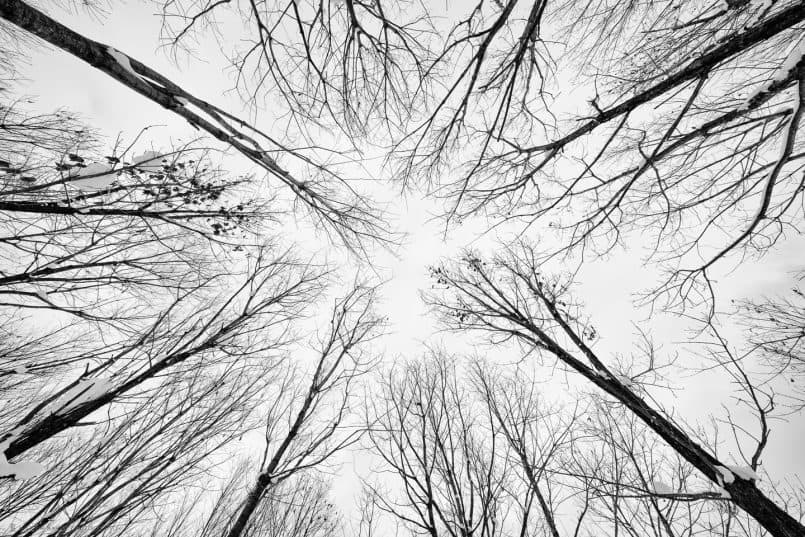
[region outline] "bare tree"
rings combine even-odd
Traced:
[[[751,343],[760,351],[772,375],[781,379],[783,384],[789,386],[782,392],[790,398],[787,402],[800,410],[805,404],[805,389],[802,383],[805,371],[805,297],[799,287],[794,287],[786,296],[761,300],[740,302],[738,311],[741,321],[750,332]]]
[[[376,471],[398,477],[397,482],[383,478],[369,483],[363,503],[362,529],[373,529],[379,512],[390,516],[414,534],[463,534],[462,523],[454,521],[462,505],[484,518],[482,479],[475,482],[470,478],[480,459],[489,461],[493,454],[503,475],[485,467],[477,474],[500,479],[495,501],[495,529],[503,534],[573,536],[606,534],[653,535],[660,537],[704,535],[763,535],[767,532],[747,513],[738,508],[720,485],[715,486],[639,417],[616,400],[582,390],[572,393],[570,404],[551,402],[556,395],[572,387],[555,390],[556,377],[537,381],[519,366],[514,370],[492,365],[478,358],[472,359],[469,379],[455,365],[455,357],[436,356],[406,366],[383,382],[383,403],[374,405],[370,448],[383,459]],[[795,516],[802,516],[802,497],[796,491],[772,482],[764,475],[766,493]],[[630,388],[640,393],[659,381],[662,366],[656,370],[633,374]],[[734,473],[758,481],[760,469],[746,454],[746,467],[733,466]],[[749,430],[728,417],[725,421],[731,434],[745,434]],[[482,524],[468,525],[467,535],[488,533]],[[409,392],[417,397],[395,398],[398,404],[388,403],[388,394]],[[703,439],[708,433],[695,427],[691,434]],[[421,428],[416,413],[421,405],[425,419]],[[455,402],[452,412],[445,412],[445,400]],[[449,501],[459,491],[464,502]],[[451,437],[444,428],[462,429]],[[717,454],[719,442],[706,448]],[[466,461],[469,448],[476,457]],[[398,416],[411,416],[404,424]]]
[[[341,528],[323,484],[311,475],[368,430],[369,447],[396,485],[369,484],[359,534],[373,534],[379,512],[416,534],[489,537],[610,533],[669,537],[698,535],[802,537],[803,490],[788,491],[761,470],[775,421],[800,413],[803,318],[798,289],[789,299],[741,303],[752,346],[731,345],[715,317],[714,267],[768,251],[801,222],[804,190],[801,125],[805,101],[805,3],[799,0],[678,2],[486,0],[443,8],[421,2],[344,1],[166,0],[159,2],[164,42],[177,54],[208,34],[217,39],[237,76],[236,88],[255,111],[268,96],[282,99],[283,138],[304,138],[304,144],[286,142],[196,96],[120,50],[86,38],[24,1],[0,0],[0,76],[8,76],[24,45],[43,40],[94,67],[240,153],[354,251],[392,237],[380,213],[343,174],[365,143],[384,146],[403,183],[415,180],[446,201],[446,226],[480,215],[490,229],[555,231],[559,242],[545,252],[521,245],[487,262],[474,254],[432,271],[438,290],[427,296],[450,329],[512,348],[590,389],[569,392],[570,405],[550,402],[535,383],[477,360],[466,374],[443,352],[393,368],[366,402],[367,423],[353,423],[355,382],[369,367],[367,347],[383,324],[372,308],[373,290],[359,285],[335,306],[309,375],[289,349],[301,317],[322,289],[327,271],[255,240],[278,206],[250,176],[233,178],[209,164],[213,151],[197,143],[134,155],[134,141],[104,152],[96,134],[65,112],[33,115],[18,103],[0,105],[0,391],[10,402],[0,410],[0,478],[0,517],[3,531],[12,535],[292,535],[315,537]],[[647,336],[633,359],[600,356],[595,329],[571,296],[572,278],[543,275],[543,263],[560,255],[569,263],[611,252],[639,234],[647,259],[666,273],[647,296],[676,306],[709,305],[695,349],[732,389],[733,406],[706,431],[683,422],[654,395],[667,381]],[[257,459],[228,464],[235,439],[260,425],[266,441]],[[191,492],[203,479],[223,487],[217,495]],[[193,507],[213,496],[213,507],[200,516]],[[38,327],[43,312],[54,316],[59,325]],[[725,442],[739,461],[727,462]],[[209,477],[223,467],[231,478]]]
[[[373,311],[374,289],[358,286],[334,305],[328,332],[319,343],[318,355],[307,388],[302,388],[299,382],[294,380],[298,373],[296,368],[291,369],[276,398],[270,404],[265,420],[265,445],[256,479],[237,508],[223,533],[228,537],[264,534],[265,517],[264,498],[273,496],[277,487],[290,478],[308,469],[317,467],[345,448],[355,443],[360,437],[362,429],[358,424],[349,422],[355,382],[372,362],[372,357],[366,355],[365,346],[378,336],[383,321]]]
[[[279,96],[284,100],[291,124],[304,133],[310,132],[313,125],[335,126],[356,139],[372,131],[376,121],[398,125],[407,118],[419,94],[418,83],[425,78],[428,60],[432,55],[424,44],[432,35],[427,13],[419,13],[417,2],[314,1],[275,3],[263,1],[216,2],[209,0],[167,0],[162,3],[163,37],[176,53],[183,49],[192,49],[195,42],[207,34],[212,34],[224,50],[237,74],[237,89],[245,102],[259,103],[266,95]],[[222,25],[221,20],[230,18],[235,13],[242,21],[242,27]],[[230,39],[234,32],[243,32],[235,46]]]
[[[186,292],[212,282],[225,257],[255,242],[255,235],[274,216],[265,200],[252,198],[247,191],[248,177],[231,179],[213,164],[210,151],[194,142],[169,151],[135,153],[130,145],[119,144],[108,154],[101,153],[98,136],[66,112],[34,114],[16,105],[2,106],[4,135],[0,144],[5,159],[0,165],[0,256],[4,264],[0,279],[0,300],[4,306],[64,312],[82,319],[112,322],[119,314],[121,304],[127,308],[126,317],[133,321],[144,300],[153,301],[167,289]]]
[[[544,522],[544,535],[594,535],[602,533],[658,536],[731,534],[741,522],[746,536],[763,532],[756,524],[747,523],[748,515],[732,506],[719,490],[712,490],[696,471],[634,415],[622,406],[592,393],[581,392],[578,396],[583,399],[566,406],[549,402],[550,385],[557,380],[536,381],[521,372],[505,374],[500,370],[476,361],[474,381],[479,393],[489,406],[502,435],[512,447],[518,473],[531,487],[530,497],[541,516],[533,516],[529,529],[538,528],[537,521]]]
[[[49,385],[50,393],[33,404],[29,403],[24,412],[7,425],[3,437],[3,446],[7,458],[11,459],[57,434],[76,425],[87,416],[115,400],[143,387],[169,370],[211,362],[239,360],[280,348],[288,342],[288,324],[308,302],[315,292],[319,274],[283,257],[266,259],[261,253],[234,292],[211,297],[206,301],[187,304],[181,293],[169,309],[156,313],[150,326],[135,338],[119,347],[97,352],[100,359],[90,360],[83,372],[70,382],[53,391],[53,385]],[[195,312],[188,315],[185,306]]]
[[[250,537],[277,537],[284,536],[313,537],[335,534],[341,527],[341,516],[329,498],[330,490],[329,483],[313,474],[301,472],[271,487],[263,495],[242,535]],[[219,495],[200,532],[189,531],[188,534],[200,534],[204,536],[220,535],[231,522],[232,514],[237,512],[238,502],[243,489],[248,488],[245,484],[249,468],[254,465],[246,459],[233,474],[230,481]]]
[[[606,253],[639,234],[649,257],[667,274],[648,295],[680,306],[713,301],[711,275],[717,264],[765,252],[801,221],[802,181],[802,30],[805,8],[800,1],[756,2],[745,0],[683,4],[669,0],[647,4],[611,2],[604,6],[585,1],[482,1],[441,11],[438,5],[413,3],[402,10],[389,9],[381,2],[294,2],[275,6],[260,2],[220,2],[164,1],[165,37],[174,45],[220,30],[217,16],[233,10],[244,19],[246,45],[230,54],[242,87],[274,89],[302,124],[325,117],[362,117],[338,122],[340,126],[358,124],[351,132],[374,132],[393,115],[396,128],[388,129],[389,157],[399,162],[398,177],[415,178],[432,185],[432,193],[447,199],[446,223],[474,216],[488,218],[490,226],[551,228],[562,241],[544,256]],[[364,102],[367,109],[389,106],[384,115],[371,121],[356,110]],[[253,99],[254,89],[243,89]]]
[[[401,157],[400,177],[433,180],[433,192],[448,199],[447,221],[478,215],[494,218],[492,226],[513,223],[554,228],[563,242],[547,255],[609,252],[637,231],[647,240],[647,255],[668,274],[649,295],[681,306],[713,299],[711,273],[719,262],[766,251],[801,219],[801,100],[802,3],[794,0],[768,3],[741,1],[681,5],[669,0],[643,5],[617,1],[599,9],[585,1],[485,1],[441,13],[437,7],[413,2],[400,9],[378,2],[225,2],[172,0],[161,3],[165,40],[180,49],[209,33],[220,39],[225,30],[218,23],[234,14],[242,20],[243,44],[228,53],[244,97],[250,100],[269,90],[283,97],[298,131],[324,121],[343,129],[353,142],[387,124],[392,157]],[[141,64],[121,55],[122,64],[102,45],[84,39],[20,2],[8,2],[5,17],[84,59],[228,143],[290,186],[295,194],[346,239],[379,236],[379,227],[365,204],[336,201],[325,185],[340,182],[333,174],[324,186],[299,180],[266,160],[268,152],[286,152],[316,169],[309,156],[271,141],[257,143],[258,134],[222,111],[193,97]]]
[[[468,16],[450,15],[443,40],[443,51],[434,64],[448,66],[444,71],[428,69],[438,81],[422,121],[415,122],[396,143],[397,154],[403,157],[403,171],[435,180],[435,193],[446,197],[451,206],[446,215],[449,220],[481,215],[492,220],[490,224],[552,228],[562,242],[547,255],[608,252],[638,234],[647,241],[648,256],[669,274],[653,293],[681,306],[713,297],[709,274],[723,258],[765,252],[791,227],[801,221],[801,183],[802,24],[805,8],[801,2],[707,2],[698,4],[613,2],[604,6],[584,1],[480,2],[467,7]]]
[[[245,535],[252,537],[316,537],[334,534],[342,528],[342,516],[330,499],[330,482],[312,474],[301,473],[272,488],[261,500]],[[159,515],[139,526],[135,532],[129,533],[139,537],[164,535],[179,536],[201,535],[205,537],[220,534],[230,519],[248,479],[248,470],[253,464],[247,457],[240,461],[223,481],[222,489],[213,492],[210,481],[204,489],[197,492],[185,490],[180,499],[158,510]],[[206,496],[213,496],[211,507],[207,510],[204,502]]]
[[[521,479],[527,485],[523,509],[527,516],[531,508],[538,512],[527,525],[530,534],[537,525],[534,519],[543,523],[546,534],[555,537],[562,535],[560,520],[566,516],[560,507],[576,496],[576,489],[563,482],[560,468],[566,464],[566,452],[575,445],[584,441],[584,435],[580,435],[576,423],[584,412],[578,406],[571,412],[566,412],[558,405],[549,405],[541,395],[539,382],[522,377],[522,371],[515,375],[507,375],[477,359],[473,368],[472,381],[481,399],[486,405],[498,432],[510,447],[512,463]],[[581,526],[589,506],[586,501],[576,516],[576,527]]]
[[[309,537],[322,537],[335,534],[340,528],[341,524],[340,514],[329,498],[330,488],[328,483],[313,475],[302,473],[295,476],[270,490],[261,501],[260,512],[253,515],[253,519],[244,535],[251,537],[282,537],[286,536]]]
[[[316,219],[330,232],[337,234],[348,246],[359,249],[367,242],[388,240],[377,213],[340,175],[311,155],[312,151],[287,146],[246,122],[191,94],[149,67],[112,47],[91,40],[73,31],[22,1],[11,0],[0,3],[0,18],[46,41],[109,75],[122,84],[185,119],[192,125],[235,149],[252,163],[286,185],[298,201],[311,210]],[[314,176],[310,179],[299,179],[281,166],[273,155],[289,155]]]
[[[521,490],[515,490],[509,457],[510,447],[494,433],[493,417],[472,396],[447,356],[434,353],[423,361],[411,362],[391,371],[382,382],[382,392],[369,407],[369,438],[372,451],[381,457],[380,475],[389,474],[395,477],[399,486],[389,482],[368,485],[377,508],[399,520],[404,526],[416,535],[484,536],[493,537],[515,532],[522,535],[528,524],[528,505],[518,505],[513,499]]]
[[[166,152],[148,151],[138,155],[121,143],[104,157],[97,136],[66,112],[34,115],[17,105],[4,106],[1,148],[5,159],[0,165],[0,253],[4,263],[0,278],[0,313],[13,333],[3,341],[2,392],[12,402],[4,408],[0,439],[4,460],[11,459],[73,427],[95,411],[156,381],[169,370],[247,359],[259,353],[276,352],[290,341],[289,325],[321,288],[326,270],[299,261],[269,245],[255,246],[256,234],[272,216],[265,200],[248,198],[246,177],[230,179],[210,162],[210,151],[195,143]],[[42,328],[37,316],[47,311],[56,328]],[[3,467],[3,476],[14,475],[13,467]]]
[[[717,491],[710,490],[705,480],[701,479],[695,469],[672,450],[668,449],[657,436],[633,415],[622,407],[593,396],[594,403],[589,410],[587,420],[583,423],[584,441],[575,443],[563,463],[561,472],[564,478],[575,482],[584,489],[589,526],[609,528],[607,532],[657,536],[733,534],[735,524],[730,524],[737,515],[748,516],[737,509]],[[763,531],[756,524],[748,524],[748,528],[756,533]]]
[[[496,258],[489,263],[471,254],[454,266],[434,268],[434,276],[438,284],[445,287],[446,293],[431,294],[430,301],[443,315],[448,327],[453,329],[478,331],[488,334],[493,341],[515,340],[520,343],[525,351],[555,360],[569,371],[575,373],[621,404],[655,432],[666,444],[711,481],[724,489],[733,503],[748,513],[772,535],[802,535],[805,530],[801,524],[773,501],[758,487],[754,471],[757,467],[730,466],[718,458],[660,408],[653,405],[636,387],[637,383],[628,373],[616,370],[597,354],[591,346],[595,333],[569,298],[569,281],[542,275],[536,253],[530,248],[523,245],[519,251]],[[759,456],[766,444],[762,421],[769,407],[758,396],[756,407],[761,415],[761,430],[754,452]],[[747,377],[748,386],[757,397],[757,392]],[[746,375],[737,371],[739,379]]]
[[[170,533],[189,532],[200,519],[179,508],[174,517],[162,508],[209,476],[231,444],[254,427],[258,409],[269,407],[267,458],[260,468],[272,483],[260,492],[260,504],[247,516],[249,534],[282,533],[292,527],[302,535],[313,534],[314,509],[323,505],[324,492],[291,477],[320,464],[358,437],[345,423],[351,402],[350,387],[368,364],[360,348],[373,338],[381,320],[371,312],[372,290],[360,286],[336,306],[309,389],[301,395],[286,355],[308,308],[324,287],[329,271],[310,260],[301,261],[257,236],[274,217],[267,200],[247,197],[259,186],[251,177],[229,178],[211,163],[211,151],[196,142],[167,151],[146,151],[138,155],[122,142],[104,153],[97,135],[68,113],[33,115],[17,103],[3,107],[0,173],[0,254],[5,262],[0,277],[0,314],[5,321],[0,362],[0,389],[7,402],[0,415],[0,477],[4,477],[0,499],[0,525],[12,535],[134,535],[160,527],[166,515],[174,521]],[[299,521],[278,518],[277,504],[290,494],[312,495],[298,506]],[[42,311],[52,313],[56,326],[39,327]],[[294,410],[296,418],[283,433],[282,412]],[[235,515],[246,512],[238,502]]]
[[[269,378],[266,366],[260,372],[253,363],[220,367],[199,367],[173,375],[167,375],[110,408],[106,415],[94,414],[92,421],[81,423],[81,432],[47,450],[37,450],[46,469],[38,478],[4,484],[0,521],[6,535],[24,536],[43,535],[121,535],[148,524],[159,504],[198,482],[215,464],[214,454],[242,434],[253,415],[253,407]]]

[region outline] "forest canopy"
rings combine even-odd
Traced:
[[[491,0],[460,2],[357,0],[83,0],[0,2],[0,536],[146,536],[299,537],[399,535],[436,537],[733,536],[805,537],[805,488],[799,446],[805,439],[805,307],[802,226],[805,204],[805,2],[790,0],[681,1]]]

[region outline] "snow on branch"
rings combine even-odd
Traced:
[[[16,433],[12,431],[0,444],[0,479],[11,477],[17,480],[24,480],[33,478],[43,473],[45,469],[43,465],[34,461],[20,461],[13,463],[8,461],[5,453],[7,448],[16,437]]]
[[[293,194],[327,232],[336,236],[350,249],[364,251],[367,242],[390,243],[393,239],[381,220],[381,211],[353,189],[347,180],[328,165],[320,162],[300,150],[286,146],[249,123],[191,94],[148,66],[112,47],[92,40],[68,28],[41,12],[21,1],[0,3],[0,16],[11,23],[86,62],[138,93],[187,120],[190,124],[232,147],[252,162],[289,187]],[[281,166],[272,155],[288,155],[320,180],[302,180]]]

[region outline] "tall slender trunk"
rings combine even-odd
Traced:
[[[5,452],[7,458],[12,459],[60,433],[74,426],[87,416],[109,404],[125,393],[146,381],[153,378],[159,373],[170,367],[183,361],[196,354],[213,346],[210,341],[188,351],[169,356],[155,363],[150,367],[122,384],[113,388],[101,395],[76,406],[62,414],[57,413],[51,414],[40,420],[31,428],[21,435],[14,438],[9,444]]]
[[[264,493],[275,481],[275,473],[292,442],[298,435],[318,392],[316,377],[310,387],[303,403],[295,418],[293,423],[283,441],[277,449],[267,466],[261,472],[258,478],[241,507],[237,517],[226,533],[226,537],[241,537],[247,526],[249,521],[255,512]]]
[[[349,212],[312,188],[307,182],[299,180],[281,166],[270,156],[269,151],[282,151],[307,161],[307,157],[277,143],[252,125],[193,95],[148,66],[111,47],[88,38],[74,31],[31,6],[19,0],[0,0],[0,17],[98,69],[127,87],[185,119],[193,126],[204,131],[230,146],[288,186],[299,199],[333,226]],[[253,136],[265,141],[262,145]],[[263,147],[267,142],[271,147]]]
[[[567,324],[550,301],[542,298],[552,315],[579,348],[596,368],[592,368],[571,354],[540,328],[524,317],[519,320],[520,324],[536,336],[543,346],[560,360],[627,407],[672,448],[713,482],[720,486],[729,493],[729,498],[738,506],[749,514],[774,537],[805,537],[805,526],[777,505],[758,489],[754,481],[744,479],[730,472],[728,468],[668,419],[649,405],[610,373],[595,354]],[[726,472],[733,477],[732,483],[723,478]]]

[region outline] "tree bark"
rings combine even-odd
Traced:
[[[19,0],[0,0],[0,17],[85,62],[110,76],[122,84],[187,120],[191,125],[208,133],[217,139],[231,146],[247,158],[287,185],[300,200],[336,229],[349,211],[310,186],[307,182],[299,180],[281,166],[269,155],[269,151],[281,151],[321,168],[304,155],[275,142],[268,136],[246,122],[193,95],[146,65],[111,47],[88,38],[72,30],[38,10]],[[273,147],[266,148],[251,136],[249,132],[271,142]],[[202,115],[191,109],[190,105],[201,111]]]
[[[146,370],[122,384],[91,400],[76,406],[69,411],[62,414],[51,414],[37,422],[34,426],[23,434],[13,439],[5,451],[5,455],[9,460],[22,454],[41,443],[74,426],[87,416],[109,404],[122,395],[168,368],[187,359],[191,356],[212,347],[212,343],[208,341],[190,351],[170,356],[154,364]]]
[[[265,491],[274,483],[275,473],[289,447],[298,434],[307,417],[312,404],[317,393],[317,386],[315,378],[296,417],[288,432],[267,466],[261,472],[257,480],[243,503],[235,521],[226,533],[226,537],[241,537],[256,509]]]
[[[537,326],[524,317],[517,322],[533,333],[545,348],[563,362],[623,404],[662,438],[672,448],[712,481],[720,486],[729,493],[729,499],[749,514],[774,537],[805,537],[805,526],[777,505],[758,489],[754,481],[743,479],[733,473],[735,479],[730,483],[725,482],[720,469],[729,470],[717,459],[709,453],[673,423],[657,411],[649,406],[645,401],[610,374],[602,364],[600,371],[593,369],[567,351]],[[561,315],[548,301],[544,300],[553,315],[593,364],[601,363],[591,350],[561,319]]]
[[[610,108],[603,110],[593,119],[564,136],[549,143],[524,149],[527,152],[556,150],[591,132],[599,125],[629,112],[680,85],[705,76],[720,64],[787,29],[794,27],[805,20],[805,2],[800,1],[794,4],[757,25],[747,29],[743,32],[727,37],[723,42],[691,61],[681,69],[633,96]]]

